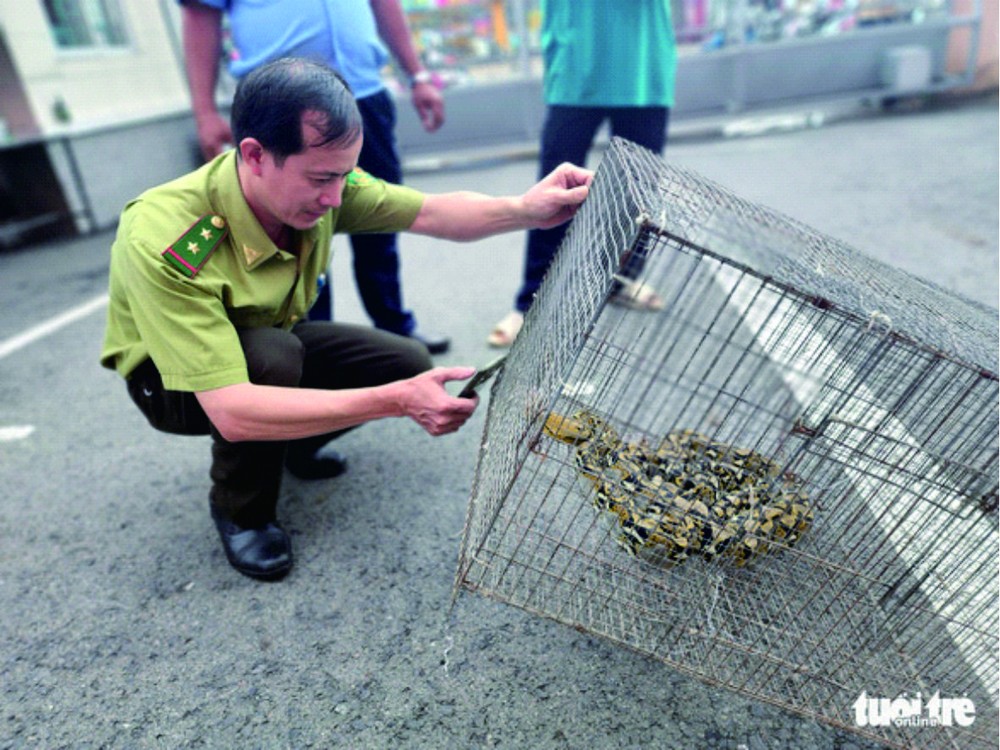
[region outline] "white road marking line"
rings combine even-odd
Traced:
[[[69,310],[4,341],[0,341],[0,359],[5,358],[16,351],[49,335],[107,305],[110,297],[104,294]]]
[[[36,428],[32,425],[19,425],[15,426],[0,427],[0,443],[7,442],[12,442],[24,439],[33,433]]]

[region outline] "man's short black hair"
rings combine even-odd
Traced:
[[[306,147],[302,137],[303,114],[309,114],[307,122],[321,133],[321,141],[309,145],[341,144],[350,146],[362,133],[362,120],[354,98],[348,85],[340,75],[324,64],[301,58],[281,58],[259,67],[240,80],[235,93],[231,113],[231,125],[235,143],[239,144],[244,138],[251,137],[259,141],[265,149],[272,153],[280,167],[286,157],[304,151]]]

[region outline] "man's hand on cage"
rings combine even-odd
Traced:
[[[447,434],[457,431],[473,414],[479,402],[478,398],[459,398],[451,395],[444,389],[444,384],[450,381],[467,379],[475,373],[475,369],[466,367],[451,367],[449,368],[436,368],[399,383],[400,389],[399,404],[404,414],[414,420],[428,433],[435,436]]]
[[[522,197],[523,206],[535,227],[543,229],[555,227],[569,220],[576,212],[588,195],[594,172],[568,163],[563,163],[525,193]]]

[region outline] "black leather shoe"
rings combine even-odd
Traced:
[[[344,473],[347,468],[347,459],[337,451],[325,446],[312,455],[303,455],[289,448],[285,464],[290,473],[300,479],[307,480],[313,480],[333,478]]]
[[[435,334],[426,333],[418,330],[413,330],[409,335],[409,337],[418,341],[426,347],[429,353],[433,355],[442,354],[448,351],[450,347],[450,338]]]
[[[212,517],[219,534],[227,559],[232,567],[244,575],[260,580],[274,581],[282,578],[291,570],[293,563],[291,544],[288,534],[274,522],[270,521],[254,527],[244,527],[212,509]]]

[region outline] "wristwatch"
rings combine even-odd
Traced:
[[[410,88],[418,84],[426,84],[433,83],[433,77],[429,70],[424,69],[419,71],[410,77]]]

